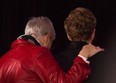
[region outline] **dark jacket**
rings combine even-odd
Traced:
[[[105,51],[97,53],[97,54],[90,58],[89,57],[90,64],[92,71],[88,78],[87,79],[84,83],[116,83],[116,64],[113,57],[115,56],[113,55],[109,52],[106,49]],[[71,42],[70,44],[65,51],[56,57],[59,63],[66,72],[69,70],[73,63],[73,61],[78,54],[82,48],[83,45],[87,44],[87,43],[80,41],[76,41],[78,42]]]
[[[35,44],[38,42],[35,42],[36,40],[29,36],[29,38],[22,38],[24,37],[18,39],[13,42],[10,50],[0,58],[0,83],[82,83],[83,80],[88,76],[90,72],[90,68],[80,57],[76,57],[73,61],[74,63],[72,67],[71,68],[68,73],[65,73],[57,63],[54,59],[53,56],[50,51],[46,48],[42,47],[38,44]]]
[[[72,41],[74,42],[70,42],[70,43],[67,47],[63,52],[56,56],[56,59],[62,68],[67,72],[68,72],[68,71],[72,65],[73,64],[73,60],[76,58],[83,46],[87,44],[86,42],[78,41]]]

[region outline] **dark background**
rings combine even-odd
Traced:
[[[116,4],[115,0],[1,0],[0,3],[0,56],[1,56],[9,49],[11,44],[18,36],[23,34],[24,32],[25,25],[28,20],[30,17],[41,16],[47,16],[53,23],[57,34],[56,39],[54,42],[53,49],[53,53],[57,54],[63,50],[68,42],[65,32],[64,33],[63,23],[65,19],[71,10],[74,9],[79,6],[85,7],[91,10],[95,15],[97,19],[96,35],[94,41],[92,42],[96,45],[99,45],[104,48],[112,54],[111,57],[116,61],[116,38]]]
[[[116,25],[116,5],[115,0],[1,0],[0,5],[0,14],[1,12],[0,19],[0,55],[4,54],[10,47],[12,41],[13,41],[20,35],[24,33],[24,31],[25,25],[28,20],[30,17],[39,16],[46,16],[49,18],[50,18],[54,25],[56,31],[57,37],[54,43],[56,44],[52,47],[54,47],[54,51],[55,53],[59,52],[63,49],[64,49],[67,42],[66,34],[65,34],[63,26],[63,23],[65,19],[71,10],[74,9],[79,6],[85,7],[90,9],[95,15],[97,19],[97,28],[95,40],[92,42],[96,45],[99,45],[104,48],[111,52],[111,53],[115,55],[116,54],[115,50],[116,46],[116,27],[115,29]]]

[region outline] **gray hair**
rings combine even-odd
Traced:
[[[55,31],[53,25],[49,18],[41,16],[42,17],[34,17],[27,22],[25,30],[25,35],[30,35],[35,34],[39,37],[41,37],[47,34],[50,34],[53,39],[55,39],[55,34],[56,36]]]

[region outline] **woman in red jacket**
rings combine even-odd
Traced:
[[[50,20],[46,17],[37,17],[30,19],[27,24],[25,30],[25,34],[19,37],[13,42],[10,50],[5,54],[1,57],[0,62],[0,83],[82,83],[82,82],[89,74],[91,70],[90,69],[89,65],[80,57],[76,57],[73,62],[74,62],[73,66],[72,66],[68,72],[69,73],[64,72],[54,59],[52,54],[50,51],[51,46],[53,41],[55,38],[55,32],[52,24]],[[93,45],[85,45],[80,53],[81,56],[88,57],[95,54],[97,52],[102,50],[102,49],[94,47]],[[91,50],[92,49],[94,50]]]

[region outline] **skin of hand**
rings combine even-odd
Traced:
[[[90,44],[83,46],[83,47],[79,54],[86,58],[92,57],[93,56],[97,53],[103,51],[104,51],[104,49],[99,47],[100,46],[95,46],[91,44]]]

